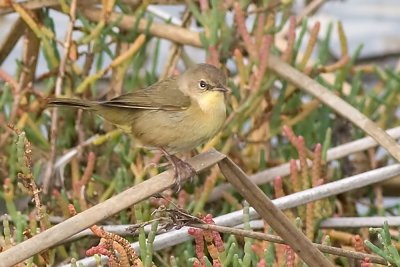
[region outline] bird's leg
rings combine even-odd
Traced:
[[[197,173],[195,169],[188,163],[182,160],[174,155],[170,154],[163,148],[161,148],[161,150],[172,165],[174,169],[175,175],[175,185],[177,189],[178,193],[179,192],[181,188],[181,184],[182,180],[187,179],[194,177]]]

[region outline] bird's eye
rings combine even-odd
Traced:
[[[200,90],[201,89],[206,89],[207,87],[207,83],[203,80],[202,79],[199,83]]]

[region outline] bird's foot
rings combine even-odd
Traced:
[[[169,154],[168,152],[163,149],[162,150],[163,152],[174,168],[175,184],[176,191],[179,192],[181,189],[182,182],[187,179],[192,178],[197,174],[196,170],[188,163],[182,160],[174,155]]]
[[[179,192],[181,188],[182,181],[183,181],[190,178],[191,179],[197,174],[196,170],[188,163],[184,161],[173,155],[172,154],[171,162],[173,166],[175,173],[175,186],[177,190],[175,191]]]

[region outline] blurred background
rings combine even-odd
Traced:
[[[361,182],[375,170],[384,182],[358,188],[349,187],[346,191],[302,205],[292,204],[284,214],[314,242],[361,253],[372,252],[394,265],[400,262],[398,237],[400,180],[395,172],[383,178],[379,171],[383,168],[397,165],[395,161],[383,148],[366,140],[365,128],[359,128],[350,123],[347,117],[321,103],[320,99],[304,92],[297,83],[289,81],[268,63],[268,54],[276,56],[306,77],[310,77],[360,111],[383,129],[390,129],[393,137],[398,139],[400,66],[398,57],[400,50],[400,3],[395,0],[304,1],[276,0],[264,1],[172,0],[141,1],[129,0],[78,1],[76,12],[73,7],[77,1],[33,0],[29,1],[0,1],[0,183],[0,213],[3,224],[0,234],[0,246],[4,250],[71,217],[68,204],[73,204],[79,213],[167,169],[167,162],[159,152],[137,146],[136,141],[102,119],[82,110],[47,109],[46,97],[67,97],[104,100],[145,87],[169,76],[178,74],[196,63],[208,62],[220,68],[229,76],[228,118],[221,133],[203,146],[178,156],[188,159],[213,147],[230,157],[271,198],[281,198],[309,189],[318,191],[318,187],[356,175]],[[203,172],[179,192],[168,190],[163,193],[164,198],[150,198],[99,223],[128,242],[141,252],[140,261],[146,266],[284,266],[300,266],[304,264],[289,247],[247,237],[224,234],[210,241],[206,231],[198,230],[188,242],[190,231],[170,232],[171,244],[160,244],[157,215],[160,207],[180,208],[189,215],[198,216],[210,223],[243,210],[242,221],[244,229],[272,234],[273,230],[263,221],[250,219],[247,202],[227,182],[216,166]],[[101,252],[98,234],[87,231],[79,236],[28,260],[25,265],[56,266],[81,263],[85,266],[93,266],[102,260],[90,256]],[[329,255],[328,259],[337,266],[373,266],[377,261]],[[148,222],[153,228],[140,227],[136,235],[117,227]],[[107,251],[115,254],[116,248],[109,244]],[[114,263],[103,257],[103,264]],[[168,229],[178,226],[170,223]]]

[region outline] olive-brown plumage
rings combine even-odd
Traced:
[[[90,110],[132,135],[145,146],[161,148],[165,152],[173,154],[177,152],[191,150],[216,135],[223,125],[226,118],[225,93],[227,92],[226,85],[226,78],[223,72],[214,66],[206,64],[199,64],[189,69],[181,75],[172,77],[158,82],[146,88],[122,95],[107,101],[89,101],[78,99],[58,98],[48,99],[48,106],[68,106]],[[173,161],[176,170],[176,165]]]

